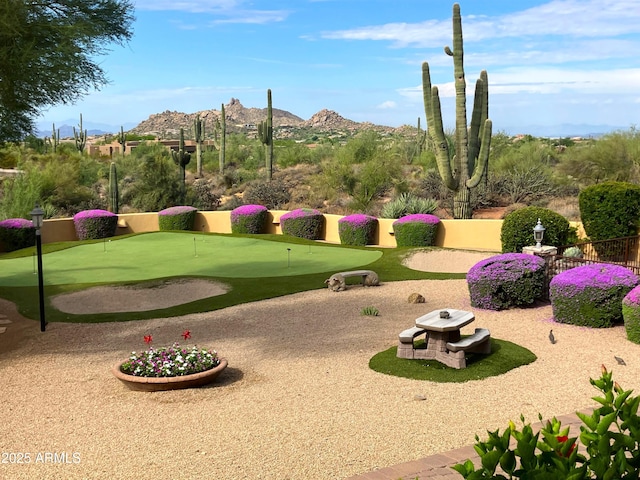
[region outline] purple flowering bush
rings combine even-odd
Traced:
[[[538,256],[518,253],[505,253],[488,258],[477,263],[470,269],[467,275],[467,281],[471,299],[471,306],[491,310],[499,310],[517,306],[525,306],[530,305],[543,295],[545,285],[544,260]]]
[[[555,321],[562,323],[600,328],[611,326],[622,321],[622,304],[625,296],[638,285],[640,279],[630,270],[621,266],[610,264],[594,264],[576,267],[565,271],[557,275],[551,280],[549,293]]]
[[[245,234],[259,234],[264,233],[268,210],[265,206],[252,204],[253,205],[243,205],[232,210],[230,216],[232,233]]]
[[[174,206],[163,210],[158,213],[159,227],[160,231],[177,230],[192,231],[194,226],[197,209],[191,206]]]
[[[414,247],[429,246],[433,245],[440,220],[437,216],[429,214],[411,214],[402,217],[392,223],[397,246],[401,247],[405,246]]]
[[[637,286],[630,291],[624,298],[622,304],[622,313],[628,340],[640,344],[640,286]]]
[[[104,210],[96,209],[78,212],[73,218],[76,234],[79,240],[108,238],[114,236],[116,231],[118,218],[116,214]]]
[[[0,221],[0,243],[3,247],[4,251],[8,252],[34,246],[35,242],[35,230],[32,221],[19,218],[13,218]]]
[[[283,234],[313,240],[317,240],[322,238],[322,233],[324,225],[324,215],[319,211],[315,209],[305,208],[300,208],[284,214],[280,217],[280,222]]]
[[[352,214],[339,219],[338,224],[338,231],[341,244],[348,245],[364,246],[374,242],[374,236],[378,223],[378,218],[363,214]]]

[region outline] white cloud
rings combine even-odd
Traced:
[[[561,93],[574,94],[635,94],[640,84],[640,68],[634,69],[596,70],[588,71],[545,68],[518,68],[503,71],[489,75],[489,95],[495,95],[519,93],[538,94],[557,94]],[[415,100],[422,99],[422,85],[404,88],[396,90],[400,95]],[[455,97],[455,90],[453,81],[442,84],[433,84],[439,88],[440,98]],[[477,73],[472,76],[467,75],[467,96],[473,95],[473,87]]]
[[[381,109],[394,109],[397,107],[397,103],[394,101],[385,101],[378,105],[376,108]]]
[[[545,4],[514,13],[494,17],[484,16],[465,16],[462,8],[464,38],[466,42],[475,42],[489,39],[508,38],[559,36],[600,38],[640,33],[640,2],[636,0],[555,0]],[[420,48],[438,48],[452,41],[451,28],[451,19],[432,20],[416,23],[393,23],[360,27],[352,29],[326,32],[322,33],[323,38],[332,39],[389,41],[396,47],[414,46]]]
[[[244,0],[211,0],[189,1],[155,0],[136,0],[136,8],[140,10],[159,11],[178,11],[199,14],[209,14],[221,17],[211,21],[216,24],[229,23],[262,24],[282,21],[286,19],[290,12],[286,10],[264,10],[244,7],[248,2]]]

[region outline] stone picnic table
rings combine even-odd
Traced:
[[[447,308],[433,311],[420,317],[415,320],[415,326],[400,333],[397,357],[403,358],[424,359],[433,359],[453,368],[459,369],[466,367],[465,352],[491,353],[490,334],[488,330],[477,328],[475,333],[461,340],[460,329],[474,321],[475,317],[473,313],[468,311]],[[426,334],[426,348],[414,348],[413,339],[423,333]]]

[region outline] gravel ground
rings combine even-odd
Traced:
[[[0,427],[2,451],[1,479],[112,479],[203,478],[228,479],[338,479],[472,444],[476,433],[484,437],[487,429],[505,428],[510,419],[517,422],[522,412],[530,421],[592,407],[595,392],[588,379],[599,376],[601,363],[614,370],[614,378],[624,387],[638,389],[640,374],[640,346],[627,341],[623,327],[595,330],[553,323],[551,306],[495,312],[475,309],[476,321],[463,330],[488,327],[494,337],[515,342],[533,351],[539,360],[498,377],[458,384],[442,384],[385,376],[367,368],[370,357],[396,344],[398,333],[426,312],[446,307],[470,309],[468,292],[465,280],[392,282],[369,288],[354,286],[339,294],[324,289],[183,317],[103,324],[49,324],[46,333],[40,333],[37,322],[20,317],[11,303],[0,299],[0,311],[14,321],[0,338],[1,401],[4,418]],[[192,342],[216,349],[230,364],[218,382],[207,388],[150,393],[129,391],[110,374],[110,367],[126,358],[131,351],[144,348],[143,336],[152,333],[156,346],[176,342],[185,328],[192,331]],[[417,269],[433,271],[464,271],[487,254],[440,252],[417,255],[408,264]],[[380,310],[380,317],[360,316],[360,309],[371,304]],[[408,304],[407,297],[416,291],[426,297],[426,304]],[[553,346],[547,339],[551,327],[558,341]],[[614,354],[625,359],[627,366],[616,365]]]

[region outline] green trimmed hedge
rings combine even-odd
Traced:
[[[159,231],[169,231],[173,230],[192,231],[194,227],[197,209],[191,206],[175,206],[163,210],[158,213],[159,227]]]
[[[640,218],[640,186],[624,182],[606,182],[590,186],[581,191],[579,195],[579,204],[581,219],[585,232],[591,241],[595,242],[615,238],[637,235]],[[606,261],[617,261],[607,250],[607,245],[594,244],[594,247],[601,258]]]
[[[268,210],[264,205],[243,205],[232,210],[230,216],[232,233],[237,234],[260,234],[264,233]]]
[[[545,230],[543,240],[543,244],[557,247],[566,245],[571,231],[569,221],[561,215],[546,208],[536,207],[530,206],[519,209],[507,215],[504,220],[501,229],[501,234],[502,252],[506,253],[508,252],[521,253],[523,248],[527,246],[535,245],[533,234],[533,229],[536,225],[539,218]]]
[[[321,239],[324,226],[324,215],[318,210],[306,208],[300,208],[284,214],[280,218],[280,223],[283,234],[305,239],[316,240]]]
[[[344,217],[338,220],[338,231],[341,244],[347,245],[362,246],[369,244],[374,243],[374,237],[378,223],[377,218],[362,214],[353,214]]]
[[[438,227],[440,220],[437,216],[428,214],[412,214],[401,217],[392,224],[397,247],[413,247],[432,246],[434,243]]]

